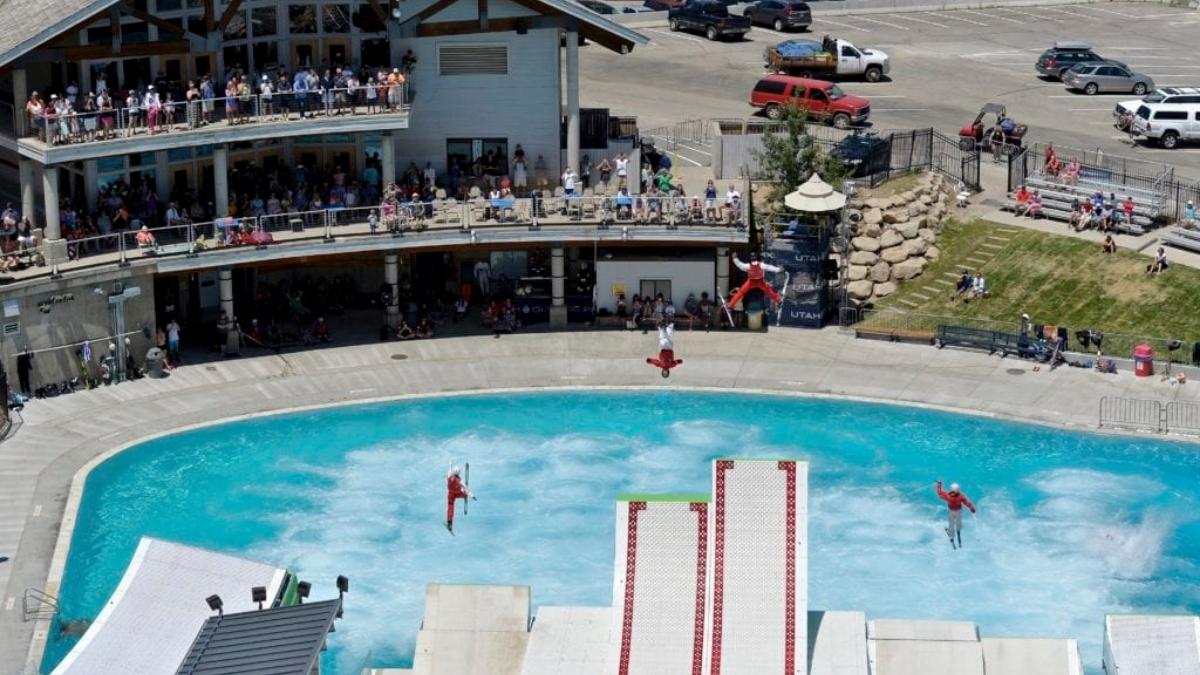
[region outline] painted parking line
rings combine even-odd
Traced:
[[[1139,19],[1139,16],[1122,12],[1096,7],[1092,5],[1077,5],[1076,7],[1092,10],[1122,17],[1128,19]]]
[[[821,21],[832,25],[841,27],[850,30],[855,30],[868,33],[871,32],[869,29],[856,26],[828,19],[822,18]]]
[[[953,12],[946,12],[936,15],[942,18],[952,19],[987,28],[988,24],[958,16],[956,14],[960,13],[964,10],[957,10]]]
[[[1108,107],[1098,108],[1070,108],[1069,111],[1074,112],[1085,112],[1106,111],[1111,112],[1113,109],[1112,105]]]
[[[1002,11],[1027,17],[1035,21],[1064,21],[1065,19],[1055,16],[1045,16],[1026,11],[1004,8]],[[1006,20],[1018,23],[1028,23],[1024,20],[1007,19]],[[998,14],[990,14],[994,18],[1005,18]]]
[[[950,29],[948,25],[922,19],[912,15],[913,14],[901,14],[893,16],[893,18],[906,20],[920,23],[945,29]]]
[[[969,14],[989,19],[993,17],[985,13],[977,11],[971,10],[959,10],[965,14]]]
[[[696,37],[674,33],[664,30],[652,28],[648,28],[644,30],[669,38],[687,41],[697,43],[703,43],[703,41]]]
[[[999,13],[998,11],[994,11],[987,14],[988,18],[997,19],[1011,23],[1023,24],[1025,22],[1021,20],[1012,18]],[[1026,12],[1007,9],[1003,11],[1034,16]]]
[[[1097,17],[1089,15],[1053,7],[1038,7],[1039,11],[1042,11],[1062,15],[1067,18],[1075,20],[1081,19],[1088,20],[1097,20]],[[1064,19],[1056,19],[1059,20],[1066,20]]]
[[[929,110],[924,108],[872,108],[871,113],[885,112],[923,112]]]
[[[871,98],[874,99],[890,99],[907,98],[907,96],[903,95],[872,95]]]
[[[906,31],[911,30],[907,27],[873,19],[862,16],[857,16],[855,20],[859,21],[886,26],[892,28]]]

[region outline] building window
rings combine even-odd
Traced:
[[[323,5],[323,31],[327,34],[333,34],[348,33],[350,28],[350,18],[349,5],[335,4]]]
[[[295,34],[312,34],[317,32],[316,10],[314,5],[289,5],[289,19],[290,33]]]
[[[453,138],[447,140],[447,168],[457,163],[464,177],[475,177],[475,163],[478,162],[480,175],[504,176],[508,171],[508,147],[506,138]]]
[[[182,9],[183,5],[183,0],[156,0],[156,10],[159,12],[173,11]]]
[[[273,41],[257,42],[253,45],[253,66],[256,71],[261,72],[276,67],[278,63],[277,43]]]
[[[262,7],[253,9],[251,15],[252,32],[255,37],[273,36],[277,34],[276,13],[276,7]]]
[[[244,12],[239,11],[233,14],[223,33],[224,40],[234,40],[245,39],[247,34],[246,18]]]
[[[672,298],[671,291],[671,280],[665,280],[641,279],[639,285],[640,293],[643,298],[655,298],[660,294],[666,299]]]
[[[438,44],[438,60],[439,74],[443,76],[456,75],[507,75],[509,70],[507,45],[467,44]]]
[[[250,66],[248,59],[248,48],[244,45],[237,45],[235,46],[226,46],[223,51],[225,67],[227,71],[230,69],[237,69],[243,73],[247,72]]]

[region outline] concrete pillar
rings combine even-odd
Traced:
[[[155,188],[159,203],[164,205],[169,201],[170,193],[170,183],[168,153],[166,150],[155,151],[155,174],[156,184]]]
[[[729,291],[730,259],[730,251],[728,247],[718,247],[716,253],[717,257],[716,264],[716,271],[717,293],[723,298],[727,298]]]
[[[14,127],[19,137],[26,135],[28,128],[28,122],[25,110],[25,105],[28,99],[28,92],[26,71],[22,68],[12,70],[13,103]]]
[[[391,132],[385,131],[382,136],[381,149],[381,179],[383,187],[396,180],[395,147],[394,137]]]
[[[43,226],[43,235],[46,240],[54,240],[61,239],[59,204],[59,170],[57,166],[49,165],[43,167],[43,189],[45,213],[45,222]]]
[[[390,300],[386,310],[386,318],[388,327],[394,329],[398,328],[400,311],[398,294],[399,288],[399,274],[398,253],[386,253],[384,259],[384,278],[390,293]]]
[[[560,247],[551,248],[551,258],[552,300],[549,317],[551,325],[558,327],[566,326],[568,322],[568,312],[565,303],[565,270],[564,249]]]
[[[216,217],[223,218],[229,216],[228,169],[228,153],[226,144],[218,144],[213,146],[212,156],[213,160],[214,184],[214,202]]]
[[[22,215],[29,218],[30,222],[37,226],[39,222],[35,216],[36,206],[35,200],[36,192],[37,169],[33,160],[21,158],[19,164],[19,178],[22,202],[21,209]]]
[[[98,162],[95,160],[85,160],[83,163],[84,175],[84,189],[86,201],[89,211],[94,211],[97,209],[98,197]]]
[[[218,273],[219,277],[219,297],[221,310],[231,319],[235,316],[234,307],[234,299],[232,269],[227,267],[219,269]]]
[[[570,29],[565,34],[567,99],[566,103],[567,115],[567,165],[571,168],[579,172],[580,162],[580,125],[578,32]]]

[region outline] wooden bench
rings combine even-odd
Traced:
[[[937,333],[934,344],[939,349],[949,345],[986,350],[990,353],[1000,352],[1004,356],[1011,354],[1026,356],[1033,354],[1031,342],[1027,336],[999,331],[943,324],[938,326]]]
[[[926,330],[903,328],[881,327],[869,327],[855,326],[855,338],[884,339],[894,342],[909,341],[932,344],[935,337],[935,332]]]

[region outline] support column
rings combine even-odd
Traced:
[[[18,137],[24,136],[28,131],[28,120],[25,111],[25,105],[28,99],[28,91],[26,70],[22,68],[12,70],[13,105],[14,125]]]
[[[721,298],[727,298],[729,291],[730,257],[730,251],[728,247],[718,247],[716,253],[717,257],[716,262],[716,272],[717,292]]]
[[[229,216],[228,169],[227,145],[223,144],[218,144],[213,146],[212,156],[213,160],[214,184],[214,203],[216,217],[223,218]]]
[[[567,118],[567,161],[568,167],[576,171],[580,171],[580,115],[579,92],[579,65],[578,44],[579,36],[577,31],[570,30],[565,33],[566,52]]]
[[[396,181],[395,146],[393,134],[389,131],[385,131],[382,136],[381,151],[381,182],[383,187]]]
[[[56,240],[61,239],[59,204],[59,170],[57,166],[48,165],[43,167],[43,187],[45,218],[43,226],[43,238],[47,240]]]
[[[399,324],[400,313],[398,292],[399,288],[399,276],[398,253],[387,253],[384,257],[384,280],[389,289],[390,297],[389,303],[386,308],[386,320],[389,328],[395,330]]]
[[[155,187],[159,203],[164,205],[169,201],[170,195],[170,183],[168,153],[166,150],[155,151],[155,173],[156,185]]]
[[[219,277],[219,292],[220,306],[221,310],[231,321],[235,315],[234,310],[234,299],[232,269],[227,267],[219,269],[218,273]]]
[[[35,227],[39,224],[35,214],[36,208],[36,167],[33,160],[21,158],[19,162],[19,178],[22,201],[21,212],[24,217],[28,217],[31,222]]]
[[[84,189],[86,201],[89,211],[96,211],[98,200],[98,164],[97,160],[86,160],[83,162],[84,176]]]
[[[565,270],[564,249],[560,247],[551,248],[551,255],[552,301],[549,316],[551,326],[558,327],[565,327],[568,322],[568,311],[565,301]]]

